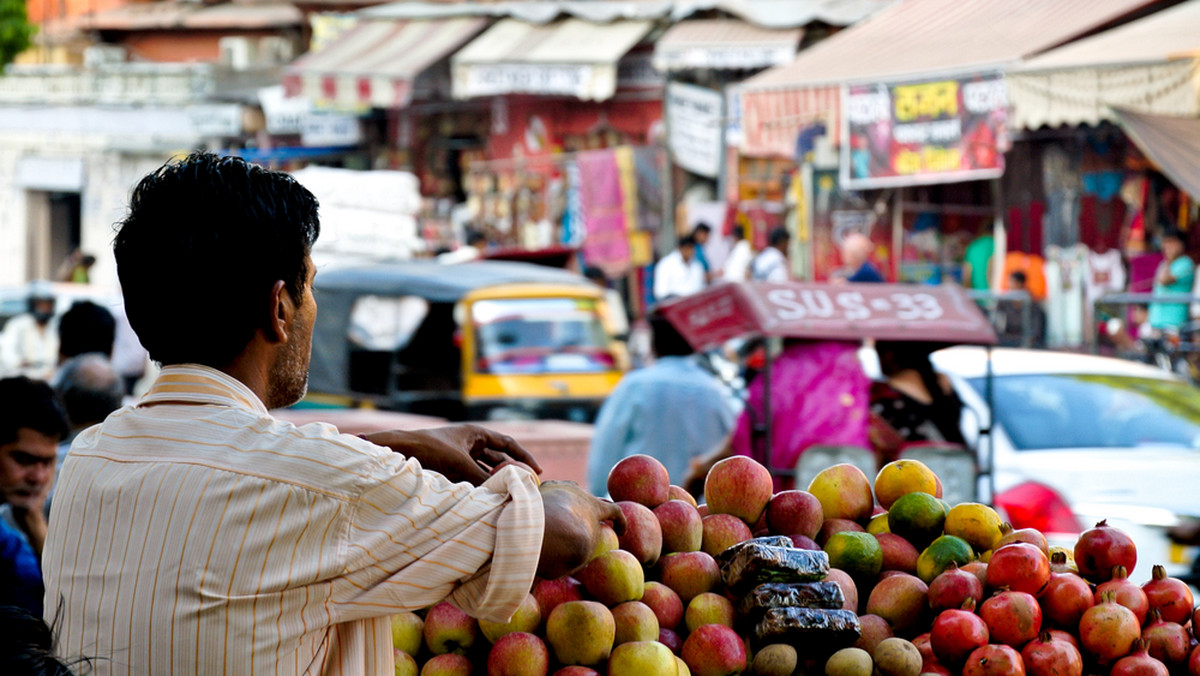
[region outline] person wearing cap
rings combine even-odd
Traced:
[[[32,379],[49,380],[58,364],[59,341],[55,319],[55,298],[49,283],[41,280],[30,283],[27,312],[9,320],[0,334],[0,377],[23,375]]]

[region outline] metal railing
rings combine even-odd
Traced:
[[[1020,303],[1021,329],[1019,346],[1027,348],[1034,346],[1033,325],[1033,297],[1026,291],[1013,291],[995,292],[987,290],[973,290],[967,290],[968,296],[978,304],[1003,340],[1007,327],[1003,321],[1003,303]]]

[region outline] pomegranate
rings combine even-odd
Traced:
[[[932,650],[930,639],[930,633],[926,632],[915,637],[912,641],[913,645],[917,648],[922,657],[923,662],[926,664],[938,661]]]
[[[1082,676],[1083,665],[1082,656],[1079,651],[1072,643],[1061,640],[1055,640],[1049,631],[1042,631],[1038,637],[1025,645],[1021,652],[1027,673],[1031,676]]]
[[[1105,664],[1113,662],[1129,653],[1134,641],[1140,638],[1140,626],[1134,613],[1126,607],[1116,603],[1113,593],[1104,593],[1096,605],[1084,612],[1079,624],[1079,637],[1083,648],[1100,662]]]
[[[1192,650],[1187,665],[1187,672],[1189,676],[1200,676],[1200,645],[1196,645]]]
[[[1135,568],[1137,557],[1135,545],[1129,535],[1119,529],[1108,526],[1106,521],[1100,521],[1096,526],[1084,532],[1076,543],[1074,550],[1075,560],[1081,576],[1088,580],[1099,583],[1110,579],[1114,567],[1123,565],[1130,574]]]
[[[1143,642],[1139,639],[1134,642],[1132,652],[1115,663],[1108,676],[1169,676],[1169,672],[1166,666],[1161,662],[1149,655]]]
[[[1005,523],[1000,526],[1001,537],[993,547],[993,551],[997,551],[1003,547],[1015,543],[1027,543],[1037,547],[1049,558],[1049,547],[1046,538],[1039,530],[1032,528],[1013,529],[1011,523]]]
[[[980,606],[979,615],[987,625],[991,641],[1019,648],[1039,634],[1042,621],[1042,611],[1035,598],[1029,593],[1017,591],[1003,591],[988,599]]]
[[[1048,557],[1036,546],[1023,542],[1018,542],[1003,547],[994,551],[987,570],[987,585],[994,589],[1006,588],[1038,596],[1051,577]]]
[[[1194,599],[1190,587],[1179,579],[1167,577],[1165,569],[1162,565],[1154,565],[1152,569],[1152,578],[1141,587],[1146,594],[1151,609],[1158,609],[1164,621],[1177,623],[1181,625],[1186,624],[1191,616]]]
[[[961,665],[972,652],[988,643],[989,639],[989,630],[987,624],[973,612],[975,607],[973,599],[968,599],[960,610],[950,609],[942,611],[934,621],[930,634],[930,642],[932,650],[938,661],[953,668]]]
[[[1143,628],[1141,637],[1150,655],[1173,669],[1180,668],[1186,664],[1191,647],[1191,638],[1185,628],[1180,624],[1163,620],[1159,609],[1150,610],[1149,623]]]
[[[1068,629],[1076,629],[1084,612],[1095,604],[1093,590],[1080,576],[1070,573],[1053,574],[1039,598],[1045,618],[1049,624]]]
[[[960,609],[967,598],[973,598],[978,605],[982,600],[984,589],[983,584],[975,574],[961,569],[952,563],[949,569],[937,576],[929,586],[928,595],[930,607],[936,612],[948,609]]]
[[[1056,641],[1063,641],[1069,643],[1078,649],[1080,648],[1079,643],[1074,634],[1058,629],[1049,629],[1048,631],[1053,639]]]
[[[1128,579],[1128,572],[1124,566],[1115,566],[1112,572],[1111,579],[1098,585],[1095,592],[1095,598],[1098,602],[1101,594],[1113,592],[1116,602],[1128,608],[1133,611],[1140,626],[1144,625],[1149,611],[1149,601],[1145,592],[1137,585]]]
[[[1009,645],[985,645],[969,654],[961,676],[1025,676],[1024,662],[1020,654]]]

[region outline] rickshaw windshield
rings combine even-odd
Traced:
[[[492,299],[475,301],[472,306],[476,343],[475,366],[480,373],[503,374],[575,373],[608,371],[613,368],[614,363],[596,300],[584,298],[530,298],[526,299]]]

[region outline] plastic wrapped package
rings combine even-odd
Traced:
[[[861,635],[861,625],[858,617],[853,611],[789,607],[769,609],[755,626],[754,637],[760,645],[784,642],[800,648],[820,648],[826,650],[834,650],[853,644]]]
[[[767,583],[756,586],[738,601],[737,609],[742,616],[758,618],[770,609],[792,607],[838,610],[843,608],[845,597],[839,585],[834,582],[821,581],[798,583]]]
[[[823,580],[829,570],[829,560],[826,552],[785,547],[778,547],[757,543],[751,543],[730,554],[720,568],[722,578],[727,588],[737,595],[762,583],[771,582],[787,583],[796,582],[811,582]]]
[[[724,565],[743,548],[750,546],[761,545],[777,547],[785,547],[789,548],[793,547],[793,541],[787,536],[770,535],[772,536],[762,536],[744,541],[731,546],[719,553],[716,557],[718,564]]]

